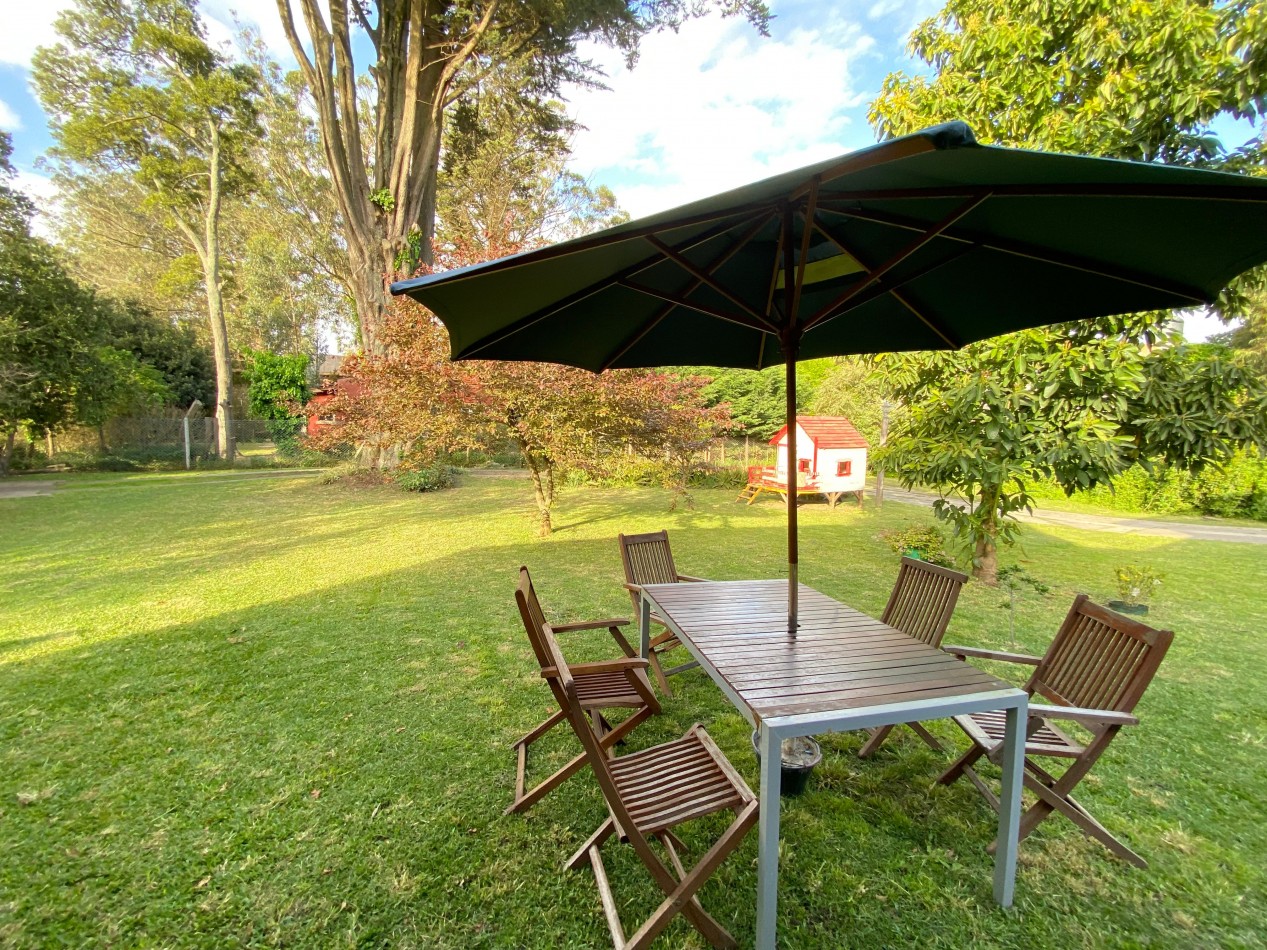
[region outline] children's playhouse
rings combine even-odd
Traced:
[[[861,506],[865,484],[868,444],[847,418],[824,416],[797,416],[797,494],[824,494],[832,508],[843,494],[853,493]],[[751,466],[748,472],[748,483],[739,498],[751,504],[763,491],[778,494],[786,501],[788,474],[787,427],[783,426],[771,439],[769,443],[776,446],[776,465],[772,467]]]

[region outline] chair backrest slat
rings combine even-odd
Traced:
[[[519,583],[516,592],[516,601],[532,648],[542,670],[553,664],[548,647],[543,637],[543,632],[549,628],[526,566],[521,566]],[[568,699],[557,678],[550,677],[547,681],[561,709],[567,709]]]
[[[677,583],[678,576],[669,544],[667,530],[652,533],[629,535],[619,534],[619,541],[627,583],[640,585],[668,583]]]
[[[897,580],[881,621],[933,646],[940,646],[963,584],[967,581],[967,574],[907,557],[903,557]]]
[[[1173,638],[1172,631],[1157,630],[1096,605],[1084,595],[1079,595],[1043,659],[1036,668],[1027,687],[1031,692],[1063,705],[1128,712],[1132,710],[1152,679]]]

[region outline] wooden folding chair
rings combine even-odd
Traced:
[[[645,719],[661,711],[646,675],[647,661],[639,657],[620,631],[627,618],[554,625],[555,632],[607,629],[625,654],[617,660],[577,664],[572,667],[577,707],[581,714],[590,716],[599,733],[602,749],[608,750]],[[517,767],[514,799],[504,814],[525,810],[584,766],[586,757],[582,753],[530,790],[525,790],[528,747],[567,718],[569,698],[555,677],[546,675],[545,670],[555,668],[542,636],[546,621],[527,568],[521,566],[516,601],[533,650],[559,706],[559,710],[516,742]],[[602,713],[604,709],[629,708],[635,712],[613,729]]]
[[[649,584],[697,582],[705,579],[677,573],[666,531],[631,535],[619,534],[618,539],[626,581],[625,587],[629,591],[636,617],[640,608],[639,600],[641,585]],[[665,670],[662,665],[661,655],[682,645],[657,614],[651,613],[652,621],[666,627],[665,631],[651,640],[649,658],[659,686],[665,696],[672,696],[667,677],[698,666],[698,662],[693,660]]]
[[[969,578],[966,574],[920,560],[903,556],[898,577],[881,619],[885,623],[933,647],[940,647],[962,587]],[[870,757],[882,744],[895,726],[877,727],[857,754],[862,758]],[[941,747],[919,722],[906,724],[936,749]]]
[[[647,947],[680,912],[714,947],[737,947],[734,938],[702,908],[695,893],[743,839],[758,819],[758,800],[699,723],[691,727],[681,739],[618,758],[609,758],[601,738],[581,710],[575,668],[569,669],[548,626],[543,637],[554,663],[553,671],[567,699],[568,717],[585,750],[584,754],[600,785],[609,810],[609,816],[563,866],[571,871],[588,862],[594,872],[601,902],[615,947],[622,950]],[[626,937],[601,854],[601,846],[614,835],[634,849],[666,897],[630,938]],[[725,810],[733,811],[736,817],[690,871],[685,869],[678,850],[685,847],[672,830],[687,821]],[[659,841],[668,859],[667,865],[651,846],[651,838]]]
[[[1053,812],[1060,812],[1118,856],[1142,868],[1148,863],[1105,829],[1071,794],[1123,726],[1139,724],[1132,711],[1155,674],[1174,636],[1171,631],[1154,629],[1092,603],[1085,595],[1079,595],[1043,658],[954,646],[943,647],[956,656],[1008,661],[1035,666],[1025,690],[1056,705],[1030,705],[1026,734],[1024,784],[1038,799],[1022,816],[1018,836],[1022,841]],[[993,760],[1001,751],[1005,716],[1000,712],[953,717],[974,744],[937,780],[946,785],[966,774],[995,809],[998,799],[972,767],[983,755]],[[1030,755],[1072,760],[1058,778],[1034,762]],[[1056,719],[1075,723],[1091,736],[1084,744],[1055,726]]]

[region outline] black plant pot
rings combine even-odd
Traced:
[[[1146,615],[1149,611],[1149,605],[1140,603],[1130,603],[1118,600],[1109,600],[1108,607],[1113,610],[1120,613],[1130,615]]]
[[[812,739],[804,739],[812,748],[812,756],[810,761],[806,764],[781,762],[781,796],[793,796],[801,794],[807,786],[811,774],[822,758],[821,747]],[[754,730],[751,736],[752,745],[759,764],[761,760],[758,731]]]

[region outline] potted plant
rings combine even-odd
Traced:
[[[813,770],[822,759],[821,746],[810,737],[797,737],[783,740],[781,744],[781,794],[785,796],[798,795],[804,791]],[[759,763],[761,758],[759,742],[759,732],[755,729],[752,733],[752,744]]]
[[[1162,583],[1162,575],[1145,566],[1125,565],[1116,569],[1117,588],[1120,599],[1109,601],[1108,607],[1121,613],[1143,615],[1149,611],[1148,601],[1154,592]]]

